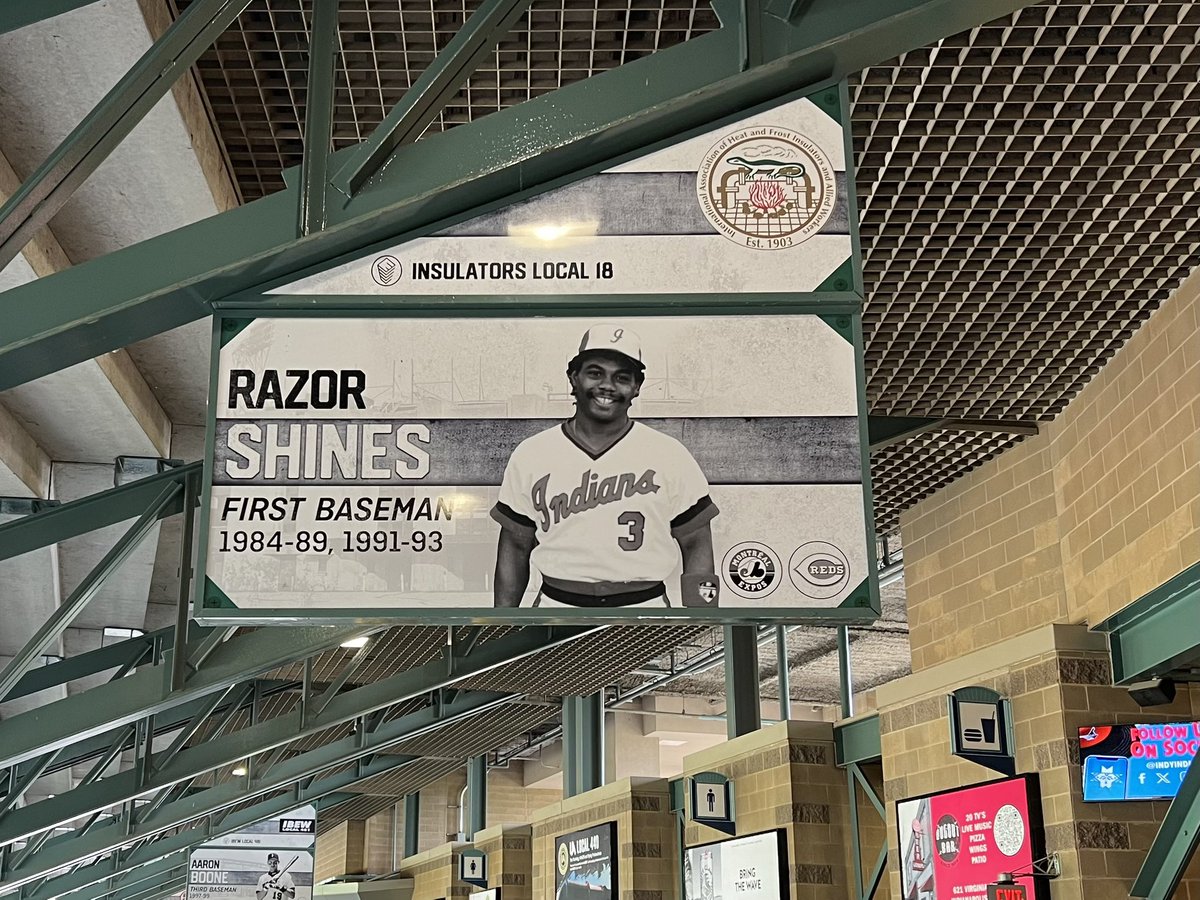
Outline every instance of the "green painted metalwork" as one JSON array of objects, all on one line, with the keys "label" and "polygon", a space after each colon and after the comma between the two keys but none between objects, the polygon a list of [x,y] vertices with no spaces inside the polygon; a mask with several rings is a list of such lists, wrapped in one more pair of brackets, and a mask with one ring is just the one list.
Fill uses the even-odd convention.
[{"label": "green painted metalwork", "polygon": [[[321,712],[302,723],[300,710],[244,728],[219,740],[211,739],[187,749],[178,749],[172,757],[165,759],[145,781],[139,779],[136,770],[123,771],[97,782],[13,811],[8,819],[0,823],[0,845],[72,822],[86,815],[202,775],[302,737],[309,736],[411,698],[419,697],[462,679],[477,676],[497,667],[595,632],[588,629],[558,629],[530,628],[482,644],[470,657],[459,662],[453,674],[448,673],[444,661],[437,660],[340,694],[330,699]],[[260,773],[276,777],[291,761]],[[360,742],[369,746],[377,739],[374,734]],[[9,722],[18,723],[19,716],[0,725],[0,736]]]},{"label": "green painted metalwork", "polygon": [[518,20],[530,4],[530,0],[484,0],[385,118],[372,135],[355,149],[333,181],[334,185],[348,196],[358,191],[396,149],[416,141],[445,105],[456,93]]},{"label": "green painted metalwork", "polygon": [[1169,674],[1175,667],[1200,659],[1200,640],[1194,624],[1200,621],[1200,562],[1194,564],[1096,626],[1095,630],[1108,633],[1111,652],[1114,684],[1122,685]]},{"label": "green painted metalwork", "polygon": [[314,0],[309,55],[309,65],[305,109],[299,207],[298,235],[302,237],[324,229],[326,222],[328,162],[331,149],[334,93],[334,70],[338,33],[338,0]]},{"label": "green painted metalwork", "polygon": [[[0,560],[8,559],[98,529],[140,516],[158,498],[165,484],[181,484],[190,479],[198,479],[202,473],[202,464],[197,462],[53,507],[21,518],[0,526]],[[183,507],[183,494],[178,494],[160,510],[160,518],[179,513]]]},{"label": "green painted metalwork", "polygon": [[[130,829],[122,820],[94,829],[84,837],[66,836],[48,841],[41,851],[8,872],[0,886],[13,888],[40,879],[75,861],[114,851],[134,840],[164,834],[196,820],[227,810],[255,797],[290,789],[298,795],[285,809],[366,778],[415,761],[415,757],[380,753],[392,746],[516,699],[515,695],[464,691],[445,704],[429,707],[385,723],[368,735],[359,734],[331,742],[279,763],[270,773],[249,782],[231,782],[202,790],[165,805]],[[348,762],[356,762],[355,770],[303,785],[306,779]],[[225,816],[218,827],[225,832],[237,829],[228,823],[245,821],[246,808]],[[202,841],[206,837],[195,829],[185,832],[186,847]],[[171,836],[144,845],[148,849],[170,844]],[[251,807],[255,809],[273,808],[274,798]],[[258,821],[264,817],[261,813],[249,821]]]},{"label": "green painted metalwork", "polygon": [[0,208],[0,269],[7,265],[40,228],[44,227],[70,198],[76,189],[88,178],[223,31],[247,8],[251,0],[198,0],[193,2],[45,161]]},{"label": "green painted metalwork", "polygon": [[877,713],[837,723],[834,728],[835,762],[840,767],[881,759],[881,743],[879,719]]},{"label": "green painted metalwork", "polygon": [[[383,242],[393,243],[577,180],[633,155],[752,112],[797,90],[824,88],[865,67],[1027,5],[1030,0],[866,0],[850,4],[837,0],[813,0],[800,22],[773,21],[763,34],[765,65],[741,70],[737,21],[725,21],[722,29],[400,149],[362,191],[330,213],[331,228],[301,240],[295,240],[296,185],[251,204],[5,292],[5,334],[0,345],[0,390],[208,315],[215,300],[277,283]],[[352,150],[331,157],[342,165]]]},{"label": "green painted metalwork", "polygon": [[470,758],[467,762],[467,782],[466,786],[467,810],[465,840],[470,841],[475,840],[475,835],[486,827],[487,811],[487,776],[488,768],[486,755],[478,755]]},{"label": "green painted metalwork", "polygon": [[779,717],[781,721],[787,721],[791,719],[790,664],[787,643],[787,626],[780,625],[775,628],[775,638],[777,661],[777,672],[779,711]]},{"label": "green painted metalwork", "polygon": [[0,5],[0,34],[7,33],[97,2],[97,0],[38,0],[34,3],[27,0],[1,0]]},{"label": "green painted metalwork", "polygon": [[405,859],[414,856],[419,852],[420,812],[420,794],[417,792],[409,794],[404,797],[404,843],[403,852]]},{"label": "green painted metalwork", "polygon": [[1130,896],[1152,900],[1168,900],[1173,896],[1200,842],[1200,766],[1192,765],[1185,776],[1178,793],[1171,803],[1130,891]]},{"label": "green painted metalwork", "polygon": [[839,678],[839,691],[841,714],[843,718],[849,718],[854,715],[853,692],[853,673],[849,629],[845,626],[839,626],[837,630],[837,651]]},{"label": "green painted metalwork", "polygon": [[605,718],[604,695],[602,691],[573,698],[576,706],[574,751],[576,762],[578,792],[583,793],[602,786],[605,782]]},{"label": "green painted metalwork", "polygon": [[182,490],[181,484],[171,483],[161,487],[159,493],[131,528],[120,538],[63,603],[59,605],[0,673],[0,700],[5,699],[35,661],[39,659],[48,644],[60,636],[78,616],[103,586],[107,579],[137,547],[155,525],[166,507]]},{"label": "green painted metalwork", "polygon": [[759,694],[758,631],[754,626],[726,625],[724,631],[726,706],[727,735],[731,739],[758,730],[761,726],[760,698]]},{"label": "green painted metalwork", "polygon": [[562,757],[561,761],[563,776],[563,795],[565,799],[581,794],[579,773],[578,756],[576,751],[578,707],[573,696],[562,697],[561,708]]},{"label": "green painted metalwork", "polygon": [[60,749],[202,697],[263,674],[298,657],[332,648],[371,629],[351,625],[330,627],[296,627],[252,632],[234,637],[217,648],[201,670],[179,691],[171,692],[161,668],[144,668],[117,682],[101,685],[37,709],[15,715],[0,723],[0,767],[10,766],[36,757],[53,749]]}]

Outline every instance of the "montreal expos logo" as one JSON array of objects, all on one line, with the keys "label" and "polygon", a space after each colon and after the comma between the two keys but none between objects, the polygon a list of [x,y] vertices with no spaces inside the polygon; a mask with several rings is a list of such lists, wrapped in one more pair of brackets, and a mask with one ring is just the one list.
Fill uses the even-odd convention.
[{"label": "montreal expos logo", "polygon": [[754,599],[767,596],[777,587],[780,580],[780,560],[771,548],[758,542],[743,542],[732,547],[725,556],[722,566],[722,575],[732,591],[744,599]]},{"label": "montreal expos logo", "polygon": [[850,577],[850,565],[844,553],[834,545],[823,541],[813,541],[803,545],[792,553],[788,565],[790,580],[802,594],[813,599],[826,600],[834,598],[846,588]]},{"label": "montreal expos logo", "polygon": [[752,249],[775,250],[796,246],[818,232],[831,217],[836,204],[836,181],[832,162],[814,142],[795,132],[777,127],[758,127],[727,135],[709,150],[698,171],[697,194],[704,215],[725,237]]}]

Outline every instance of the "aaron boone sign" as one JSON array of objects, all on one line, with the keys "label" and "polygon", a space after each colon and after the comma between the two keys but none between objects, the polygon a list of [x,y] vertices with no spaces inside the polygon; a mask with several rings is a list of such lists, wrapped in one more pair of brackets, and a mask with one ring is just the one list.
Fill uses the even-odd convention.
[{"label": "aaron boone sign", "polygon": [[[844,198],[844,153],[840,128],[806,99],[644,157],[570,187],[567,199],[550,194],[280,288],[296,300],[321,293],[336,309],[279,307],[267,315],[226,309],[216,320],[203,548],[205,580],[196,615],[206,623],[408,617],[431,621],[565,621],[694,618],[725,621],[871,617],[877,608],[863,409],[860,318],[847,277],[832,294],[806,300],[728,297],[735,282],[779,263],[818,284],[843,272],[851,255]],[[701,289],[688,281],[697,266],[717,266],[703,278],[710,299],[685,305],[653,298],[613,309],[580,296],[604,281],[606,294]],[[657,224],[621,213],[633,183],[662,194]],[[685,199],[662,186],[665,171],[679,187],[679,167],[691,166],[693,190]],[[466,302],[452,294],[505,293],[508,299]],[[529,299],[553,280],[554,301]],[[646,266],[630,268],[637,247]]]}]

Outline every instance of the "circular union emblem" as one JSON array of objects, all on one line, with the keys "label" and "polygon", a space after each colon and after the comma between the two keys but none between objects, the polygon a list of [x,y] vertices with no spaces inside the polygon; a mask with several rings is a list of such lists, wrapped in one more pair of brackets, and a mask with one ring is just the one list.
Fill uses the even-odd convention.
[{"label": "circular union emblem", "polygon": [[771,126],[750,128],[726,136],[709,150],[698,169],[697,196],[706,218],[727,238],[752,249],[773,250],[792,248],[818,232],[831,216],[836,202],[835,172],[831,161],[816,144],[796,132]]},{"label": "circular union emblem", "polygon": [[767,596],[779,585],[780,563],[778,556],[766,545],[756,542],[744,542],[736,545],[727,552],[722,565],[723,576],[733,592],[742,598],[753,599]]},{"label": "circular union emblem", "polygon": [[396,257],[391,255],[382,255],[374,260],[371,267],[371,275],[374,281],[381,286],[391,286],[399,280],[402,274],[402,265]]},{"label": "circular union emblem", "polygon": [[826,600],[834,598],[844,590],[849,581],[850,565],[844,553],[834,545],[823,541],[814,541],[801,545],[789,558],[789,575],[794,585],[802,594],[813,599]]},{"label": "circular union emblem", "polygon": [[566,876],[569,866],[569,852],[566,842],[559,845],[557,859],[558,869],[561,876]]}]

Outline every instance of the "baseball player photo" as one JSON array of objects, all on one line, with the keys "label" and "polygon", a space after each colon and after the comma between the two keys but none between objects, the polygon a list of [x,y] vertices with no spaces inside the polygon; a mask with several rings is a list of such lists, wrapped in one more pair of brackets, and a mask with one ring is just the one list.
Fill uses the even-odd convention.
[{"label": "baseball player photo", "polygon": [[710,523],[718,513],[701,468],[680,441],[628,417],[646,377],[640,338],[632,329],[608,323],[587,329],[566,373],[576,409],[572,418],[522,441],[508,461],[492,516],[500,525],[494,581],[495,607],[518,607],[530,582],[531,566],[542,575],[534,606],[558,605],[585,608],[625,607],[641,604],[673,605],[664,583],[682,559],[681,604],[688,607],[716,607],[720,580],[716,577]]},{"label": "baseball player photo", "polygon": [[292,876],[286,871],[280,871],[280,858],[277,853],[272,852],[267,855],[268,871],[259,877],[256,889],[256,900],[293,900],[296,895],[296,887]]}]

